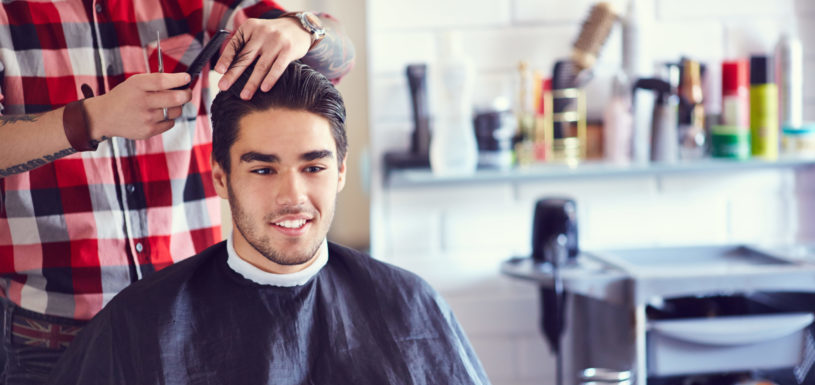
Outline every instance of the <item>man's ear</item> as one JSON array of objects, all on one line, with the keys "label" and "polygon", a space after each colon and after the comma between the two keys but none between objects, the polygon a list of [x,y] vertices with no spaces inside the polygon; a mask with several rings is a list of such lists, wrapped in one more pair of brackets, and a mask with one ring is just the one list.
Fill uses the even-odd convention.
[{"label": "man's ear", "polygon": [[346,182],[346,172],[347,168],[346,166],[347,154],[345,157],[339,165],[337,194],[338,193],[343,190],[344,187]]},{"label": "man's ear", "polygon": [[212,175],[214,187],[219,197],[223,199],[228,199],[228,188],[227,186],[228,182],[227,178],[228,176],[226,172],[216,160],[211,155],[211,159]]}]

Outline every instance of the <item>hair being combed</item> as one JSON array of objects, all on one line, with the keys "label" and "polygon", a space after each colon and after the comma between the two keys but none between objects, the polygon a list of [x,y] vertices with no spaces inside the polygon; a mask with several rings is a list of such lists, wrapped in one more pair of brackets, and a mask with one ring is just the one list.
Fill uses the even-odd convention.
[{"label": "hair being combed", "polygon": [[257,90],[251,100],[242,100],[239,96],[255,66],[248,66],[239,78],[228,90],[219,92],[213,101],[211,109],[211,117],[213,129],[212,157],[226,172],[230,170],[229,150],[238,137],[238,121],[251,112],[267,110],[271,108],[282,108],[312,112],[325,118],[329,121],[333,138],[335,142],[338,162],[344,160],[347,150],[347,140],[345,126],[346,112],[342,96],[329,80],[317,71],[298,61],[293,61],[285,70],[272,88],[267,92]]}]

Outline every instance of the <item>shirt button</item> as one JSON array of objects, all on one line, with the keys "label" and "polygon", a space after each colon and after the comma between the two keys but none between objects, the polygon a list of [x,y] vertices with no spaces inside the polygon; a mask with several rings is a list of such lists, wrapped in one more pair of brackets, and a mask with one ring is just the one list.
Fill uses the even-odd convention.
[{"label": "shirt button", "polygon": [[143,251],[143,247],[142,243],[138,242],[135,246],[137,252],[141,253]]},{"label": "shirt button", "polygon": [[97,13],[102,13],[103,9],[103,7],[101,3],[96,3],[95,5],[95,9]]},{"label": "shirt button", "polygon": [[129,194],[135,192],[136,187],[132,184],[128,184],[126,188]]}]

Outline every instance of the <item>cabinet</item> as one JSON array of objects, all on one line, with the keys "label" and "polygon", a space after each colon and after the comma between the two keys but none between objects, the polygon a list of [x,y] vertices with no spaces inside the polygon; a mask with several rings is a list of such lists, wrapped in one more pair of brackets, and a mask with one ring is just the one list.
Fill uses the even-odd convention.
[{"label": "cabinet", "polygon": [[[790,248],[771,248],[752,246],[695,246],[691,247],[626,249],[582,254],[575,262],[562,268],[560,273],[565,291],[585,299],[575,301],[577,309],[583,308],[594,314],[589,317],[572,311],[566,325],[586,324],[588,333],[602,335],[597,329],[621,335],[612,346],[589,346],[591,338],[578,338],[571,341],[583,341],[569,349],[571,356],[588,361],[565,366],[565,378],[583,368],[617,360],[618,370],[632,370],[636,384],[646,385],[649,378],[681,375],[790,367],[800,362],[804,338],[803,329],[813,322],[811,312],[764,309],[758,313],[746,308],[742,314],[707,317],[673,310],[682,316],[677,320],[649,309],[666,307],[675,299],[697,296],[718,296],[731,299],[743,294],[766,292],[815,293],[815,259],[789,253]],[[530,281],[542,287],[550,287],[555,279],[550,265],[536,263],[528,258],[516,258],[502,264],[502,272],[512,277]]]}]

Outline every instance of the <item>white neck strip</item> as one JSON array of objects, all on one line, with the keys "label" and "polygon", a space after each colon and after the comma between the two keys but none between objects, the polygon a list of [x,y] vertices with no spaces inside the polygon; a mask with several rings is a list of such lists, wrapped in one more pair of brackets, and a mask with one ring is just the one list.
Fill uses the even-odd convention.
[{"label": "white neck strip", "polygon": [[245,278],[258,284],[285,287],[301,286],[307,282],[321,270],[328,260],[328,255],[327,240],[323,241],[317,253],[318,255],[311,265],[300,271],[287,274],[279,274],[267,272],[262,270],[239,257],[234,248],[233,238],[231,233],[227,240],[227,251],[228,255],[227,264],[231,269]]}]

